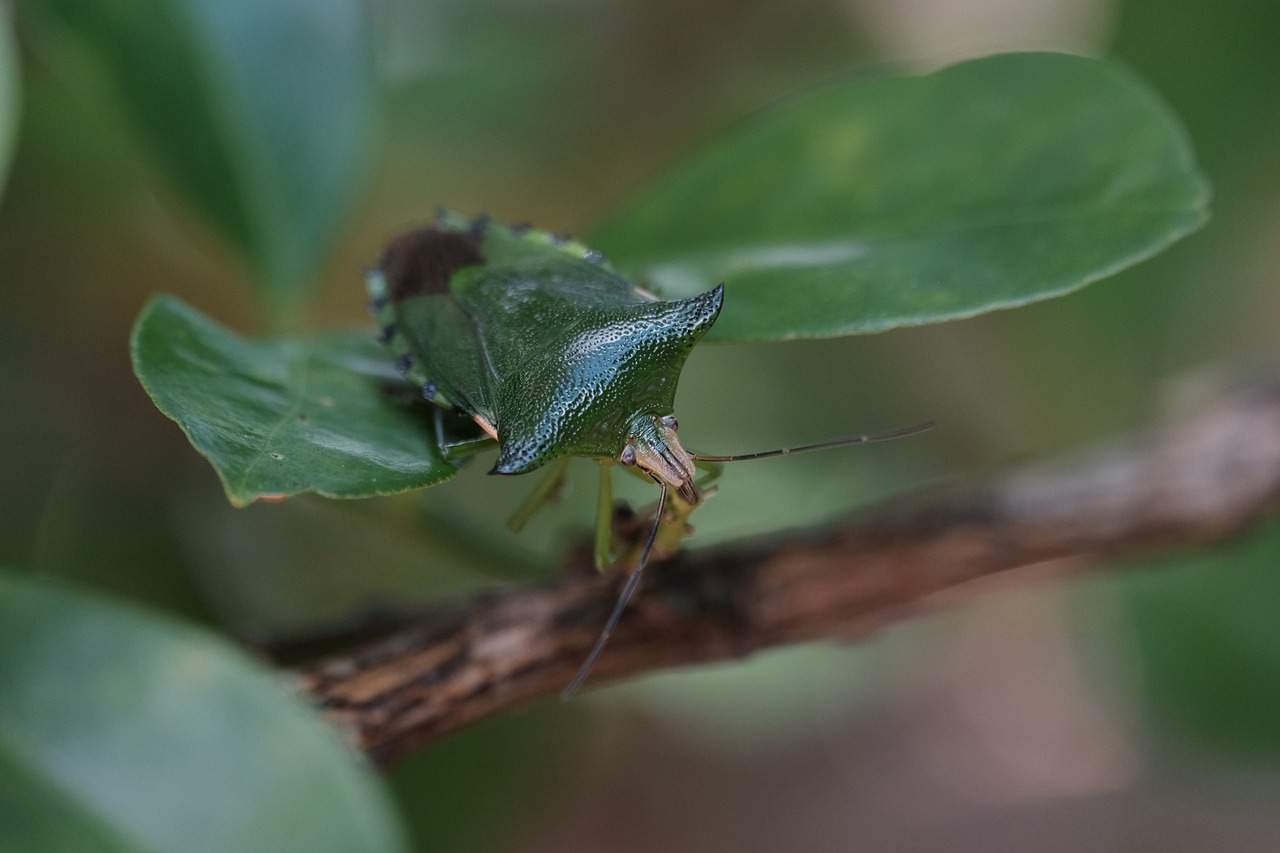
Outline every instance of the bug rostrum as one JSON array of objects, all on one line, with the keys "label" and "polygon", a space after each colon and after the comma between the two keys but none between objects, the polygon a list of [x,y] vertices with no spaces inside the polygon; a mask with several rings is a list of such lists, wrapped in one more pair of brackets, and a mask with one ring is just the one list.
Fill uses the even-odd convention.
[{"label": "bug rostrum", "polygon": [[600,253],[570,239],[535,230],[442,213],[434,226],[405,234],[390,244],[377,268],[366,276],[381,334],[402,373],[441,414],[447,410],[467,416],[480,428],[473,436],[447,440],[440,431],[440,446],[449,458],[464,457],[496,442],[499,455],[490,473],[516,475],[551,466],[553,480],[563,476],[563,463],[572,457],[594,458],[604,465],[597,530],[597,563],[608,563],[611,498],[608,468],[615,462],[646,475],[660,486],[659,501],[648,537],[594,649],[564,694],[571,695],[587,676],[634,591],[661,527],[670,492],[688,509],[702,501],[698,470],[714,463],[880,440],[920,431],[926,426],[744,456],[708,456],[691,453],[680,444],[673,410],[678,378],[689,353],[715,322],[724,300],[723,285],[685,300],[661,301],[615,273]]}]

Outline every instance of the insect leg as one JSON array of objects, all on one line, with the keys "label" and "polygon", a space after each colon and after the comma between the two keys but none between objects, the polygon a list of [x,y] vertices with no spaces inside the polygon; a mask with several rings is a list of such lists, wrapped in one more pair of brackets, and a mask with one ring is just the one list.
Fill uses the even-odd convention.
[{"label": "insect leg", "polygon": [[478,452],[488,449],[494,445],[494,439],[487,436],[476,438],[457,439],[448,437],[444,421],[446,412],[438,406],[432,406],[436,442],[445,461],[453,461],[473,455]]},{"label": "insect leg", "polygon": [[604,649],[630,599],[638,586],[643,570],[647,564],[661,523],[669,488],[665,483],[660,483],[661,489],[654,524],[650,531],[646,544],[636,566],[632,571],[600,635],[584,663],[572,681],[562,693],[562,699],[569,699],[585,681]]},{"label": "insect leg", "polygon": [[596,521],[594,551],[594,560],[597,570],[603,571],[611,564],[613,529],[612,461],[600,461],[600,477]]},{"label": "insect leg", "polygon": [[445,461],[452,461],[462,459],[491,448],[497,444],[493,439],[486,437],[446,443],[441,448]]},{"label": "insect leg", "polygon": [[508,528],[514,532],[519,533],[532,517],[561,487],[565,481],[566,469],[571,457],[561,457],[548,464],[546,475],[510,517],[507,523]]}]

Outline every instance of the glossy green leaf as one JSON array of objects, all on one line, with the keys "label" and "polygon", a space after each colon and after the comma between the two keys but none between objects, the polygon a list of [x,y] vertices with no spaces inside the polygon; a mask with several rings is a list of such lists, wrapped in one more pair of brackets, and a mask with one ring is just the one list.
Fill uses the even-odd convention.
[{"label": "glossy green leaf", "polygon": [[374,92],[365,4],[352,0],[218,0],[136,0],[126,3],[103,3],[96,0],[47,0],[36,9],[62,23],[102,66],[135,121],[179,188],[247,257],[261,286],[277,299],[295,296],[324,254],[347,208],[362,170],[374,113]]},{"label": "glossy green leaf", "polygon": [[191,628],[52,585],[0,577],[0,847],[16,851],[281,851],[393,851],[405,849],[401,830],[373,774],[342,745],[337,736],[270,677],[224,643]]},{"label": "glossy green leaf", "polygon": [[967,62],[921,77],[859,79],[823,90],[773,109],[683,164],[599,231],[594,241],[625,272],[639,273],[662,298],[688,297],[725,281],[725,308],[708,340],[771,340],[864,333],[964,317],[1068,293],[1156,253],[1204,222],[1208,194],[1182,130],[1152,92],[1125,72],[1104,62],[1060,54],[1008,54]]},{"label": "glossy green leaf", "polygon": [[238,505],[312,490],[328,497],[356,498],[393,493],[434,484],[453,476],[457,468],[441,458],[431,417],[410,407],[387,390],[401,382],[388,353],[369,333],[336,334],[320,337],[248,341],[223,328],[173,297],[159,296],[147,304],[135,328],[131,345],[135,372],[159,409],[178,423],[196,448],[213,463],[231,501]]},{"label": "glossy green leaf", "polygon": [[0,191],[3,190],[17,133],[19,110],[19,69],[16,45],[14,43],[8,16],[0,11]]}]

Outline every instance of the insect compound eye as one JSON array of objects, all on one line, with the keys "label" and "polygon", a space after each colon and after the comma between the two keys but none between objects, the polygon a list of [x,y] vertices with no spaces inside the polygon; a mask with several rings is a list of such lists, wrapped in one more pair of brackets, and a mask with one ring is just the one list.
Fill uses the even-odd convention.
[{"label": "insect compound eye", "polygon": [[675,416],[669,415],[661,418],[662,422],[673,431],[678,431],[679,426],[678,421]]},{"label": "insect compound eye", "polygon": [[636,463],[636,455],[634,447],[630,444],[627,444],[622,451],[619,460],[624,466],[634,466]]}]

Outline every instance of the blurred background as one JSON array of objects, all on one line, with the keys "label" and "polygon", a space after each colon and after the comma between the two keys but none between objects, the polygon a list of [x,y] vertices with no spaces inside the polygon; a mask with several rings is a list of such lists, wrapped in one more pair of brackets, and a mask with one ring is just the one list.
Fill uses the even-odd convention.
[{"label": "blurred background", "polygon": [[[369,164],[316,283],[307,328],[370,327],[359,273],[394,235],[429,220],[438,205],[584,236],[652,175],[756,109],[839,75],[891,68],[913,72],[1000,50],[1054,49],[1117,59],[1154,85],[1185,123],[1215,194],[1211,224],[1154,260],[1067,298],[964,322],[845,340],[698,348],[684,373],[677,408],[687,445],[713,453],[742,452],[937,419],[930,435],[872,448],[730,466],[717,497],[696,515],[697,546],[829,518],[886,495],[1067,451],[1134,429],[1224,372],[1272,365],[1277,349],[1280,166],[1280,7],[1262,0],[800,0],[784,4],[757,0],[368,0],[369,49],[377,94],[353,127]],[[961,608],[894,628],[858,647],[812,646],[592,691],[568,704],[552,702],[468,731],[396,768],[390,779],[419,849],[464,851],[1083,850],[1275,850],[1280,830],[1280,525],[1222,548],[1113,566],[1069,581],[1018,582]],[[372,605],[410,607],[548,573],[590,523],[595,476],[586,462],[570,497],[515,538],[502,525],[529,486],[471,469],[443,488],[359,505],[305,498],[232,510],[211,468],[149,401],[129,370],[128,331],[148,295],[167,290],[245,334],[265,330],[244,262],[175,185],[84,38],[38,1],[13,10],[24,69],[20,137],[0,212],[0,329],[1,565],[84,583],[248,638],[323,623]],[[833,374],[853,393],[830,393]]]}]

